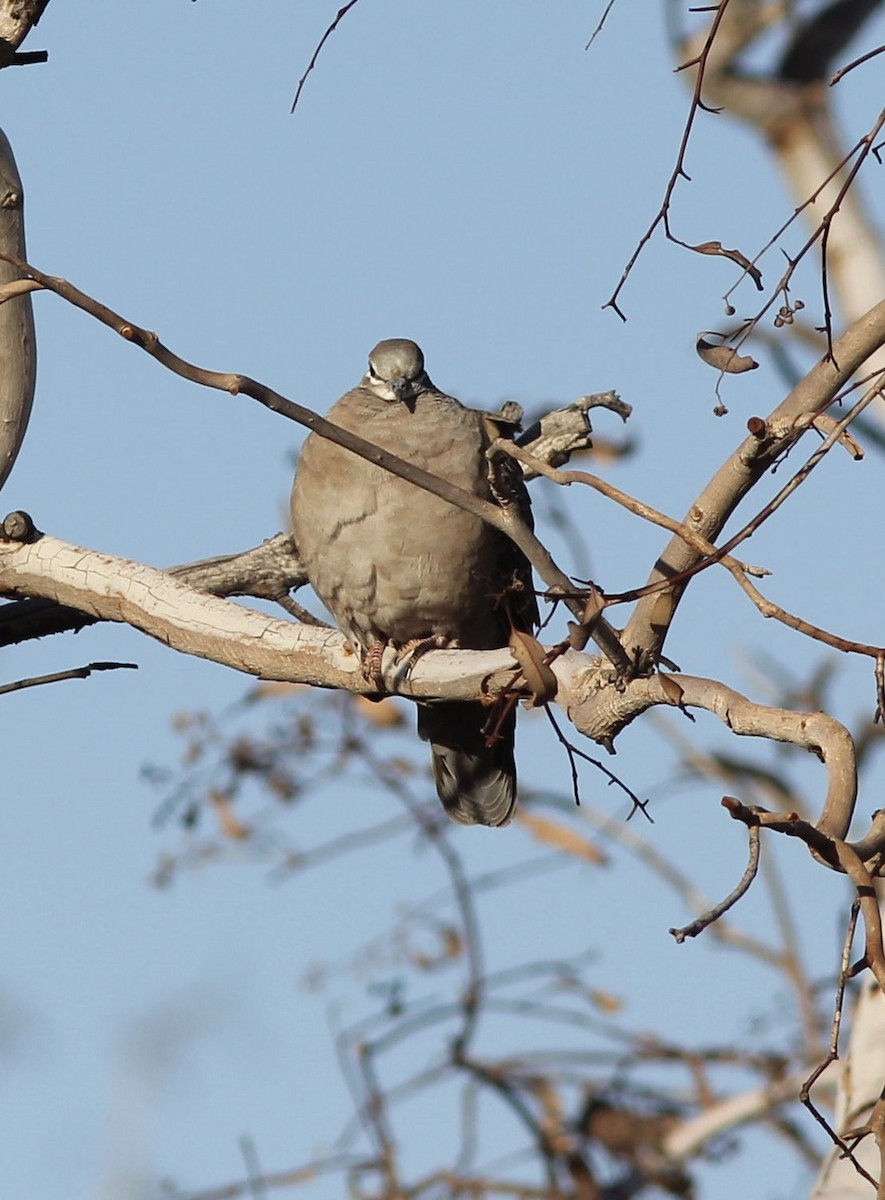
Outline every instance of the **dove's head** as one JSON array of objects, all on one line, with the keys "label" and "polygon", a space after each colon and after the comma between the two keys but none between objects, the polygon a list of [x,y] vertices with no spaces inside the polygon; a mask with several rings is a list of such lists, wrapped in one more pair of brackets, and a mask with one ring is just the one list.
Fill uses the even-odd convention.
[{"label": "dove's head", "polygon": [[386,402],[409,401],[425,389],[432,386],[424,368],[424,357],[419,345],[407,339],[387,339],[378,343],[369,355],[368,371],[363,383]]}]

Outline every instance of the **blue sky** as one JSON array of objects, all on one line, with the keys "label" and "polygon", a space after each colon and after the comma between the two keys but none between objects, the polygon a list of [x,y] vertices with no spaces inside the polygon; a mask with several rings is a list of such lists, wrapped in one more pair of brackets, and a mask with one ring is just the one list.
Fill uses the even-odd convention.
[{"label": "blue sky", "polygon": [[[362,374],[367,351],[380,337],[415,337],[439,386],[478,406],[517,398],[528,410],[614,387],[634,408],[635,457],[607,470],[617,485],[677,516],[741,437],[747,417],[773,408],[785,389],[770,365],[728,386],[729,417],[712,417],[714,375],[693,353],[695,331],[718,326],[732,265],[652,241],[621,298],[628,323],[601,309],[658,203],[673,163],[687,106],[657,11],[642,23],[622,4],[586,53],[602,5],[361,0],[329,41],[293,116],[288,112],[295,85],[337,4],[267,0],[260,5],[160,0],[140,7],[98,0],[82,7],[51,3],[29,46],[49,49],[49,64],[3,72],[3,122],[24,179],[30,261],[67,277],[203,366],[245,372],[322,411]],[[150,824],[163,792],[144,778],[145,765],[175,766],[181,746],[170,725],[174,712],[231,710],[250,683],[231,672],[174,654],[129,630],[104,627],[7,651],[2,681],[106,658],[137,661],[139,669],[7,696],[0,937],[0,1017],[8,1033],[0,1096],[2,1194],[54,1200],[142,1200],[163,1177],[193,1188],[243,1177],[242,1136],[253,1138],[264,1170],[296,1166],[332,1140],[350,1110],[329,1027],[367,1012],[366,980],[344,974],[321,996],[298,987],[310,962],[344,961],[443,880],[402,838],[273,886],[265,864],[207,864],[160,891],[149,882],[159,854],[180,850],[183,834]],[[5,492],[4,511],[25,507],[43,530],[81,544],[161,566],[249,547],[283,527],[299,429],[246,400],[185,384],[54,296],[36,295],[40,378],[29,436]],[[624,857],[603,873],[566,869],[487,901],[493,963],[503,966],[540,953],[599,952],[597,984],[629,999],[629,1024],[712,1039],[771,1003],[768,977],[706,943],[675,947],[665,931],[687,918],[676,899]],[[857,638],[882,641],[881,464],[874,453],[861,467],[836,454],[752,542],[748,557],[775,569],[767,594],[813,620]],[[701,120],[673,213],[677,233],[755,252],[793,207],[754,137],[721,117]],[[730,888],[743,866],[743,845],[719,811],[716,786],[672,787],[673,753],[649,721],[624,732],[615,765],[634,789],[656,799],[655,843],[716,897]],[[714,675],[767,701],[751,658],[785,664],[799,679],[822,654],[760,618],[725,578],[706,573],[686,601],[667,651],[687,672]],[[588,549],[581,557],[555,529],[543,528],[566,568],[617,591],[643,582],[662,538],[593,495],[565,496]],[[803,939],[817,971],[831,970],[845,893],[790,845],[783,855],[803,896]],[[328,787],[280,823],[289,844],[307,846],[395,807],[354,787]],[[568,788],[568,768],[540,719],[521,721],[520,766],[526,786]],[[459,830],[457,845],[475,869],[521,862],[534,851],[527,833]],[[855,137],[870,127],[880,100],[875,70],[857,71],[840,85],[840,116]],[[840,660],[835,713],[848,722],[872,710],[872,669]],[[794,1167],[767,1144],[760,1194],[789,1195]],[[584,780],[588,802],[623,817],[625,803],[592,774]],[[417,1114],[409,1151],[418,1162],[433,1143],[433,1116]],[[743,1195],[737,1173],[709,1167],[717,1198]],[[882,225],[881,171],[870,165],[865,193]],[[697,736],[706,745],[731,748],[711,717],[699,719]],[[768,909],[751,894],[739,916],[764,928]],[[814,803],[823,781],[811,762],[800,767]],[[603,413],[594,423],[602,437],[620,436],[619,422]],[[858,50],[884,40],[881,16]],[[551,493],[535,489],[542,528]],[[811,273],[804,298],[815,311],[819,300]],[[860,801],[865,814],[881,804],[873,790]],[[502,1148],[513,1130],[491,1123]]]}]

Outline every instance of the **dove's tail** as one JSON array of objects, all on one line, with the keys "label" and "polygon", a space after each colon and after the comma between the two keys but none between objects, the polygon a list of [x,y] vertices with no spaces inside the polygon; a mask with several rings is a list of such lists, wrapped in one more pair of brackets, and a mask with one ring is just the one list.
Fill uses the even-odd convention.
[{"label": "dove's tail", "polygon": [[495,741],[490,747],[483,732],[491,711],[479,702],[443,702],[418,706],[418,733],[421,738],[431,743],[433,773],[438,794],[448,815],[459,823],[502,826],[509,823],[517,802],[514,748],[516,713],[512,711],[502,723]]}]

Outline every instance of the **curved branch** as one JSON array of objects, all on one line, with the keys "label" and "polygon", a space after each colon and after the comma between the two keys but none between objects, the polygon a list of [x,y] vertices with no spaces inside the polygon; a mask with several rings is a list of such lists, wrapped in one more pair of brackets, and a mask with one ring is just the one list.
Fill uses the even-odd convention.
[{"label": "curved branch", "polygon": [[[845,839],[853,815],[857,792],[856,756],[853,740],[846,727],[823,712],[806,713],[758,704],[718,681],[677,674],[657,675],[632,681],[620,690],[610,687],[601,692],[587,661],[570,651],[553,665],[559,681],[558,700],[579,732],[597,741],[610,739],[651,706],[664,704],[682,709],[696,707],[713,713],[737,736],[756,736],[789,743],[812,752],[824,762],[827,773],[826,800],[814,827],[827,838]],[[864,842],[865,851],[872,848]]]}]

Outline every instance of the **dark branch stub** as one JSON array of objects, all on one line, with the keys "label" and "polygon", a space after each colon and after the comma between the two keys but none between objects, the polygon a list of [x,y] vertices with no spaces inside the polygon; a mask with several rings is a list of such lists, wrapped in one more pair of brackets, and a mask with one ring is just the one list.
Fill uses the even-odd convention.
[{"label": "dark branch stub", "polygon": [[28,542],[38,537],[38,532],[31,516],[23,510],[15,510],[7,515],[2,522],[2,536],[3,540],[14,542]]}]

